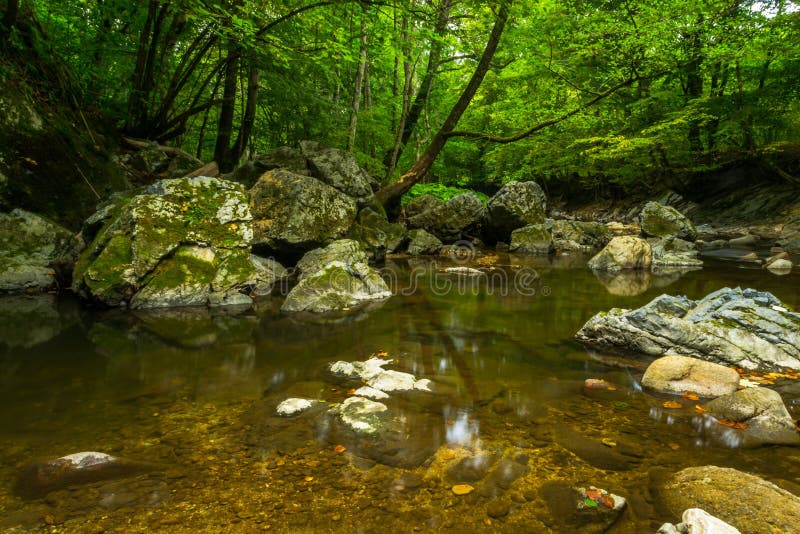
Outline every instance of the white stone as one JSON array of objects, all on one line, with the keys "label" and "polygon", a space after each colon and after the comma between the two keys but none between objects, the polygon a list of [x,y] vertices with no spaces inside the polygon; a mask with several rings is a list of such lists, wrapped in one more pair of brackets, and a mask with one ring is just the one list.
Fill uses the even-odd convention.
[{"label": "white stone", "polygon": [[387,411],[388,407],[384,404],[362,397],[355,396],[348,398],[341,404],[331,409],[330,412],[338,415],[343,423],[358,433],[367,434],[374,434],[378,432],[383,425],[381,418],[381,414]]},{"label": "white stone", "polygon": [[430,386],[432,383],[429,379],[418,379],[414,384],[414,389],[423,391],[427,391],[429,392],[431,391]]},{"label": "white stone", "polygon": [[354,364],[349,362],[341,361],[337,361],[330,365],[329,369],[331,373],[340,376],[353,377],[358,375]]},{"label": "white stone", "polygon": [[386,370],[368,380],[368,385],[374,388],[385,392],[396,391],[406,391],[414,389],[415,377],[408,373],[401,372],[390,370]]},{"label": "white stone", "polygon": [[709,514],[703,510],[698,508],[692,508],[684,511],[682,516],[682,520],[687,529],[690,534],[740,534],[739,530],[727,523]]},{"label": "white stone", "polygon": [[116,458],[105,453],[92,451],[86,451],[72,454],[58,458],[57,461],[68,461],[77,469],[81,469],[100,464],[109,463],[117,460]]},{"label": "white stone", "polygon": [[316,402],[308,399],[298,398],[289,398],[280,403],[277,407],[276,412],[279,416],[288,417],[296,415],[311,408]]},{"label": "white stone", "polygon": [[363,386],[355,391],[354,395],[359,396],[380,400],[384,399],[389,398],[388,394],[382,391],[369,386]]},{"label": "white stone", "polygon": [[777,259],[765,267],[772,272],[784,273],[792,270],[793,266],[792,262],[788,260],[784,259]]},{"label": "white stone", "polygon": [[477,269],[465,267],[450,267],[444,269],[444,272],[448,273],[464,275],[468,275],[472,276],[485,274],[483,272]]}]

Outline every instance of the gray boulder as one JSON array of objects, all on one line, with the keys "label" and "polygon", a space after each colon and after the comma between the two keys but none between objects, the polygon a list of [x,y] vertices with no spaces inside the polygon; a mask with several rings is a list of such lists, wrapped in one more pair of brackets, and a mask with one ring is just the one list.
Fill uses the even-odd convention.
[{"label": "gray boulder", "polygon": [[741,534],[738,529],[698,508],[691,508],[684,511],[682,518],[682,522],[677,525],[666,523],[660,527],[656,534]]},{"label": "gray boulder", "polygon": [[608,226],[602,223],[565,220],[555,220],[552,225],[552,232],[555,249],[559,251],[570,252],[574,251],[579,252],[592,253],[601,249],[607,245],[612,238],[612,233]]},{"label": "gray boulder", "polygon": [[643,239],[631,236],[617,236],[612,239],[605,248],[596,255],[589,261],[588,266],[593,270],[616,272],[631,269],[650,269],[652,262],[652,251],[649,243]]},{"label": "gray boulder", "polygon": [[422,229],[416,229],[408,232],[408,238],[407,253],[411,255],[432,255],[437,253],[442,248],[443,244],[439,239],[426,231]]},{"label": "gray boulder", "polygon": [[35,214],[20,209],[16,209],[9,213],[0,213],[0,293],[43,292],[57,288],[57,276],[65,274],[71,269],[83,243],[71,232],[55,223]]},{"label": "gray boulder", "polygon": [[253,186],[256,182],[265,172],[275,169],[282,169],[297,174],[310,176],[306,158],[298,151],[287,146],[283,146],[270,151],[244,163],[238,167],[231,173],[223,176],[226,179],[238,182],[249,188]]},{"label": "gray boulder", "polygon": [[423,229],[445,242],[451,242],[468,237],[468,233],[476,233],[485,211],[483,204],[478,197],[470,193],[465,193],[452,198],[444,204],[438,203],[432,209],[428,209],[414,216],[407,219],[408,227],[412,229]]},{"label": "gray boulder", "polygon": [[689,392],[708,397],[718,397],[732,393],[737,390],[739,382],[739,374],[733,369],[718,364],[684,356],[666,356],[656,360],[649,365],[642,379],[642,385],[646,388],[660,392],[669,393],[685,393]]},{"label": "gray boulder", "polygon": [[486,231],[494,240],[508,242],[512,231],[527,225],[545,223],[546,203],[546,197],[540,186],[535,182],[530,181],[524,182],[513,181],[504,185],[488,202],[486,212]]},{"label": "gray boulder", "polygon": [[746,423],[746,428],[735,432],[740,438],[738,445],[746,447],[775,444],[786,445],[800,445],[800,434],[779,393],[761,386],[734,392],[716,399],[705,405],[707,412],[719,419],[731,420],[736,423]]},{"label": "gray boulder", "polygon": [[312,275],[301,280],[289,293],[281,308],[282,311],[292,313],[304,311],[321,313],[349,308],[372,301],[388,298],[392,293],[379,273],[364,263],[347,264],[339,261],[333,261]]},{"label": "gray boulder", "polygon": [[333,242],[325,247],[312,250],[306,253],[298,262],[295,268],[298,275],[298,280],[302,280],[315,274],[332,262],[339,262],[349,265],[367,262],[367,255],[359,242],[351,239],[342,239]]},{"label": "gray boulder", "polygon": [[351,238],[360,242],[365,250],[369,252],[371,261],[381,261],[387,253],[394,253],[405,240],[406,232],[404,225],[397,223],[389,223],[385,213],[366,207],[359,212],[357,219],[348,233]]},{"label": "gray boulder", "polygon": [[295,252],[299,250],[309,250],[326,244],[345,235],[355,219],[357,212],[356,202],[345,194],[314,178],[296,174],[280,169],[274,169],[262,175],[250,191],[250,206],[254,221],[254,244],[263,244],[278,252]]},{"label": "gray boulder", "polygon": [[532,224],[514,230],[511,234],[511,243],[509,247],[509,251],[513,252],[537,254],[548,254],[554,250],[553,238],[546,224]]},{"label": "gray boulder", "polygon": [[784,368],[800,369],[800,314],[791,312],[771,294],[751,289],[723,288],[698,301],[686,298],[662,295],[637,310],[614,309],[596,315],[586,323],[576,335],[578,340],[588,346],[637,352],[653,356],[676,355],[692,356],[708,361],[762,371]]},{"label": "gray boulder", "polygon": [[683,511],[692,508],[700,508],[743,532],[795,532],[800,521],[800,498],[757,476],[734,469],[714,466],[704,466],[686,468],[668,477],[656,488],[659,500],[671,515],[680,516]]},{"label": "gray boulder", "polygon": [[331,186],[362,203],[370,200],[373,195],[373,179],[358,163],[351,153],[338,149],[325,147],[316,142],[304,141],[300,143],[302,153],[307,160],[312,176]]},{"label": "gray boulder", "polygon": [[656,202],[648,202],[643,208],[640,214],[639,220],[642,231],[647,236],[664,238],[671,237],[675,237],[689,241],[694,241],[697,237],[697,231],[693,223],[676,209],[670,206],[665,206]]},{"label": "gray boulder", "polygon": [[698,251],[694,243],[686,241],[676,237],[668,237],[666,238],[651,238],[647,240],[651,247],[652,253],[652,267],[655,269],[667,267],[702,267],[703,261],[697,258]]},{"label": "gray boulder", "polygon": [[405,215],[407,219],[431,210],[435,209],[442,203],[433,196],[429,194],[425,194],[413,198],[405,205],[404,209]]},{"label": "gray boulder", "polygon": [[122,201],[78,260],[73,275],[73,289],[82,296],[110,306],[129,305],[136,308],[206,305],[252,305],[250,293],[269,294],[274,283],[285,274],[281,265],[251,255],[250,246],[253,235],[252,220],[244,188],[237,183],[206,177],[161,180],[147,188],[143,193]]}]

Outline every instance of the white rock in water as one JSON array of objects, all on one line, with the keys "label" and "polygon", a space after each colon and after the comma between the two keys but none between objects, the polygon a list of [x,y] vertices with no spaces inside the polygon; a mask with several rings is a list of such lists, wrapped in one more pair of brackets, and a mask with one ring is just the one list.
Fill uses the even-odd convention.
[{"label": "white rock in water", "polygon": [[354,362],[357,374],[363,379],[368,381],[373,378],[384,372],[383,366],[393,362],[390,358],[389,360],[378,358],[371,358],[364,362]]},{"label": "white rock in water", "polygon": [[354,395],[359,396],[375,399],[379,400],[389,398],[388,394],[380,390],[373,388],[369,386],[363,386],[355,391]]},{"label": "white rock in water", "polygon": [[414,389],[419,390],[431,392],[430,385],[433,383],[428,379],[418,379],[414,384]]},{"label": "white rock in water", "polygon": [[353,363],[341,361],[337,361],[330,365],[329,369],[331,373],[340,376],[345,376],[350,377],[357,376],[358,374],[355,367]]},{"label": "white rock in water", "polygon": [[792,270],[793,266],[792,262],[788,260],[784,259],[777,259],[765,267],[769,270],[773,272],[784,273]]},{"label": "white rock in water", "polygon": [[682,516],[682,520],[689,533],[694,534],[741,534],[739,530],[727,523],[709,514],[703,510],[698,508],[692,508],[684,511]]},{"label": "white rock in water", "polygon": [[344,424],[356,432],[362,434],[375,434],[379,432],[386,423],[382,413],[387,411],[388,407],[381,403],[362,397],[348,397],[343,403],[332,408],[329,412],[338,415]]},{"label": "white rock in water", "polygon": [[374,388],[385,392],[396,391],[406,391],[414,389],[416,380],[414,376],[408,373],[389,370],[382,372],[368,380],[368,385]]},{"label": "white rock in water", "polygon": [[468,275],[472,276],[477,275],[483,275],[483,272],[477,269],[466,267],[450,267],[444,269],[444,272],[453,274]]},{"label": "white rock in water", "polygon": [[279,416],[287,417],[296,415],[311,408],[317,401],[300,398],[289,398],[280,403],[277,407],[276,411]]},{"label": "white rock in water", "polygon": [[67,461],[71,463],[74,468],[81,469],[100,464],[110,463],[116,461],[117,458],[102,452],[89,451],[85,451],[61,457],[56,460],[56,462]]}]

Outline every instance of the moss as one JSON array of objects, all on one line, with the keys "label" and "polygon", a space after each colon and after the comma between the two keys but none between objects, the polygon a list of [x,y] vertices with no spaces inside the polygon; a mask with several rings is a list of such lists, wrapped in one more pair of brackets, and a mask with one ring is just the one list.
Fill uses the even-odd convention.
[{"label": "moss", "polygon": [[198,257],[193,251],[194,247],[180,247],[173,256],[161,261],[153,272],[146,277],[143,285],[152,291],[165,290],[188,285],[210,285],[216,272],[216,261],[207,261]]},{"label": "moss", "polygon": [[89,288],[93,295],[101,300],[110,304],[118,304],[131,290],[131,283],[126,271],[132,267],[131,242],[127,235],[117,235],[110,239],[102,251],[86,270],[85,274],[82,279],[83,283]]}]

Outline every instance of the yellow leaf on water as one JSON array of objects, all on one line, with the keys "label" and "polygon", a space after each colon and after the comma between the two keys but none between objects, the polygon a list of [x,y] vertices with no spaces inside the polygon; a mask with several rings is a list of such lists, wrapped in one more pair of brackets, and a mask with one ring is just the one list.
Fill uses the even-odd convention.
[{"label": "yellow leaf on water", "polygon": [[465,495],[470,493],[474,490],[473,486],[466,484],[460,484],[452,486],[452,492],[456,495]]},{"label": "yellow leaf on water", "polygon": [[665,408],[672,409],[679,409],[683,407],[684,406],[680,403],[675,401],[666,401],[661,405]]},{"label": "yellow leaf on water", "polygon": [[337,453],[342,453],[346,451],[346,447],[340,444],[334,447],[334,451]]},{"label": "yellow leaf on water", "polygon": [[699,405],[695,405],[694,407],[695,411],[696,411],[701,414],[706,413],[706,409],[703,407]]},{"label": "yellow leaf on water", "polygon": [[682,394],[682,397],[689,400],[699,400],[699,396],[697,394],[690,392],[686,392]]}]

